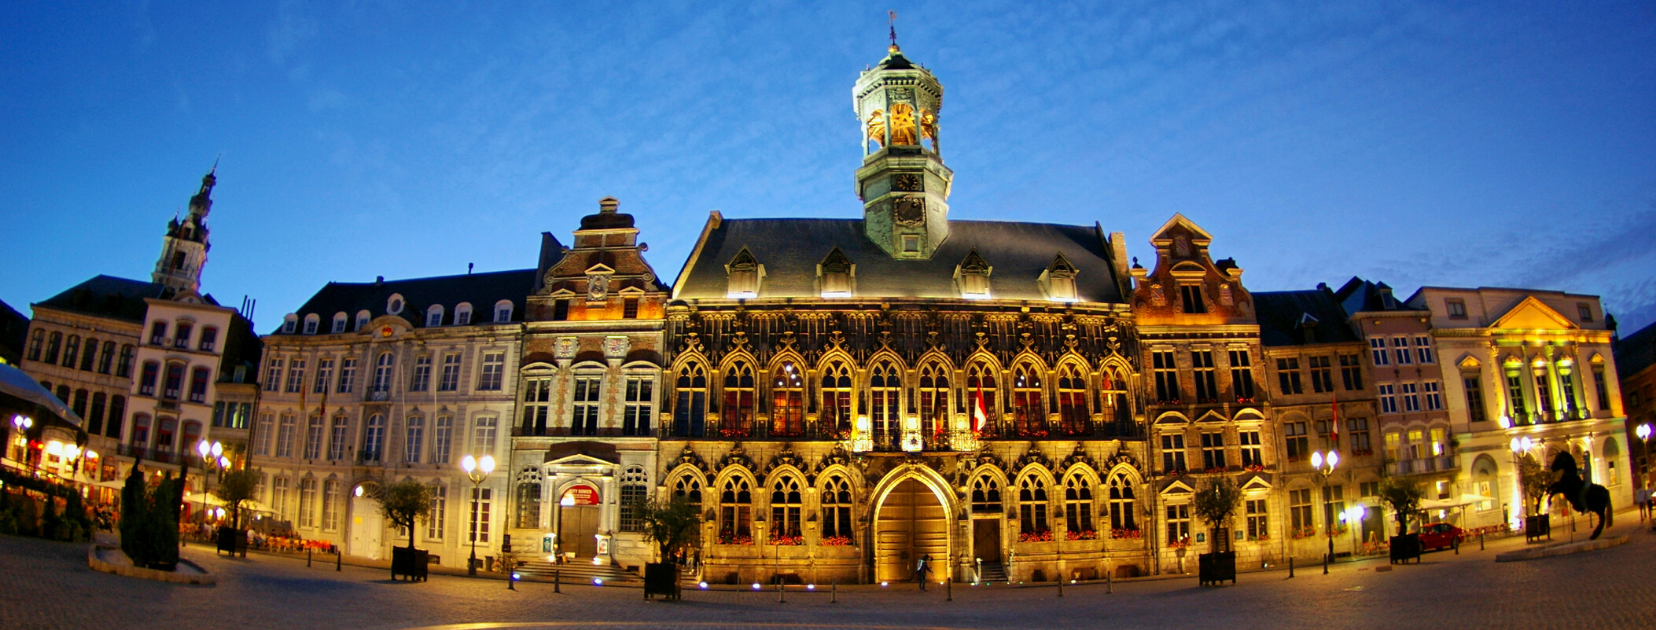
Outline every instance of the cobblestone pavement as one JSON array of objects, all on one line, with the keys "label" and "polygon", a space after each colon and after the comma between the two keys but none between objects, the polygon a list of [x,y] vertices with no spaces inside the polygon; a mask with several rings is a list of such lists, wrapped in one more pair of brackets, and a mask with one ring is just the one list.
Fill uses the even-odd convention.
[{"label": "cobblestone pavement", "polygon": [[837,605],[824,593],[788,592],[786,604],[776,602],[776,592],[694,591],[679,603],[642,602],[639,589],[565,585],[557,595],[550,584],[522,583],[514,593],[502,581],[439,576],[420,584],[392,582],[384,570],[346,566],[341,573],[322,563],[307,569],[302,560],[253,555],[247,560],[217,558],[203,548],[191,547],[185,555],[219,575],[218,586],[194,588],[97,573],[85,566],[86,546],[0,536],[0,629],[17,630],[40,628],[549,628],[558,627],[808,628],[903,627],[958,628],[1194,627],[1409,628],[1656,628],[1656,536],[1628,512],[1609,535],[1631,534],[1631,543],[1598,551],[1517,563],[1493,563],[1495,553],[1523,547],[1521,538],[1493,542],[1481,553],[1473,543],[1456,556],[1449,552],[1429,553],[1423,562],[1376,573],[1383,560],[1339,564],[1325,577],[1319,567],[1304,567],[1293,580],[1278,571],[1242,575],[1235,586],[1199,588],[1193,578],[1118,583],[1109,595],[1103,585],[1068,586],[1060,599],[1056,588],[956,587],[951,603],[940,588],[922,594],[912,586],[841,588]]}]

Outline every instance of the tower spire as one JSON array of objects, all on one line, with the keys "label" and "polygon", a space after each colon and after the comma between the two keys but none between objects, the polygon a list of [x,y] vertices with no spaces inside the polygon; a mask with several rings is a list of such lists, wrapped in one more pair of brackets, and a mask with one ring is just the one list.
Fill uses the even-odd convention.
[{"label": "tower spire", "polygon": [[892,10],[888,10],[888,21],[890,44],[889,51],[895,53],[900,51],[897,41],[895,30],[896,11]]},{"label": "tower spire", "polygon": [[862,73],[853,89],[853,108],[863,128],[861,142],[864,156],[862,167],[856,171],[857,191],[865,207],[864,226],[867,237],[896,259],[927,260],[948,237],[947,200],[953,173],[943,165],[939,144],[940,110],[943,98],[943,86],[930,71],[909,61],[896,45],[895,12],[890,11],[890,52],[877,66]]}]

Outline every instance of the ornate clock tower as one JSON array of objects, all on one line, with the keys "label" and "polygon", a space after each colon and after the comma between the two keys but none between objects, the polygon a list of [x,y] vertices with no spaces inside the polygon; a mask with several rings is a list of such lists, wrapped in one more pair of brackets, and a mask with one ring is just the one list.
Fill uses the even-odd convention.
[{"label": "ornate clock tower", "polygon": [[953,174],[942,162],[938,134],[943,88],[931,72],[905,59],[893,36],[888,55],[877,66],[862,73],[854,87],[854,109],[862,125],[863,165],[856,171],[857,191],[865,206],[864,234],[896,259],[927,260],[949,236],[947,199]]}]

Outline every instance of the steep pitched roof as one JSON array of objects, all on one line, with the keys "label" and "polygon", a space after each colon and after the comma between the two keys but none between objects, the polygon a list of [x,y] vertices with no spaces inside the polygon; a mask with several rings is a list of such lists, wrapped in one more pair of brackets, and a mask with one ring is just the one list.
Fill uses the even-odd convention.
[{"label": "steep pitched roof", "polygon": [[1656,322],[1638,331],[1615,342],[1613,349],[1617,372],[1621,378],[1625,379],[1639,373],[1656,362]]},{"label": "steep pitched roof", "polygon": [[1424,311],[1427,309],[1413,307],[1395,298],[1391,287],[1383,282],[1375,282],[1353,277],[1339,289],[1333,293],[1348,316],[1361,312],[1392,311]]},{"label": "steep pitched roof", "polygon": [[4,302],[0,300],[0,356],[9,361],[15,362],[20,359],[26,340],[27,330],[30,323],[30,319]]},{"label": "steep pitched roof", "polygon": [[[172,291],[160,283],[140,281],[104,275],[98,275],[35,305],[82,314],[143,323],[147,309],[144,298],[171,298]],[[210,296],[202,296],[209,303],[218,305]]]},{"label": "steep pitched roof", "polygon": [[857,297],[960,297],[954,283],[955,270],[974,249],[994,270],[990,288],[995,299],[1046,300],[1037,280],[1059,254],[1080,270],[1076,283],[1080,300],[1095,302],[1123,302],[1103,235],[1097,227],[1015,222],[950,220],[948,237],[929,260],[896,260],[865,236],[862,219],[722,219],[706,231],[706,237],[681,271],[676,299],[724,298],[728,289],[726,267],[745,247],[765,270],[759,298],[817,297],[816,267],[836,246],[857,268]]},{"label": "steep pitched roof", "polygon": [[1346,314],[1332,292],[1324,288],[1312,290],[1253,293],[1262,342],[1266,346],[1285,346],[1357,342],[1361,341],[1348,324]]},{"label": "steep pitched roof", "polygon": [[473,324],[493,323],[492,309],[499,300],[505,299],[514,302],[513,321],[521,321],[526,297],[534,285],[536,269],[517,270],[366,283],[348,283],[330,282],[314,295],[296,313],[302,321],[307,314],[316,313],[323,322],[324,332],[335,313],[344,312],[351,320],[359,310],[366,310],[375,317],[385,314],[388,301],[393,294],[401,294],[406,304],[400,315],[417,327],[425,327],[425,311],[433,304],[444,305],[444,324],[452,323],[456,305],[462,302],[470,303],[474,309]]}]

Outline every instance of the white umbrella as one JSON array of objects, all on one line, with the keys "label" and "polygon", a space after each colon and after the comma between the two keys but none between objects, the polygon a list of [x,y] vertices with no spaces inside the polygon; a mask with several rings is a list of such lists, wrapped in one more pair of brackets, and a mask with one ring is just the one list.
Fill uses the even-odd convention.
[{"label": "white umbrella", "polygon": [[52,419],[58,420],[77,430],[82,427],[82,420],[66,405],[27,374],[10,365],[0,364],[0,392],[24,402],[36,405],[53,415]]}]

